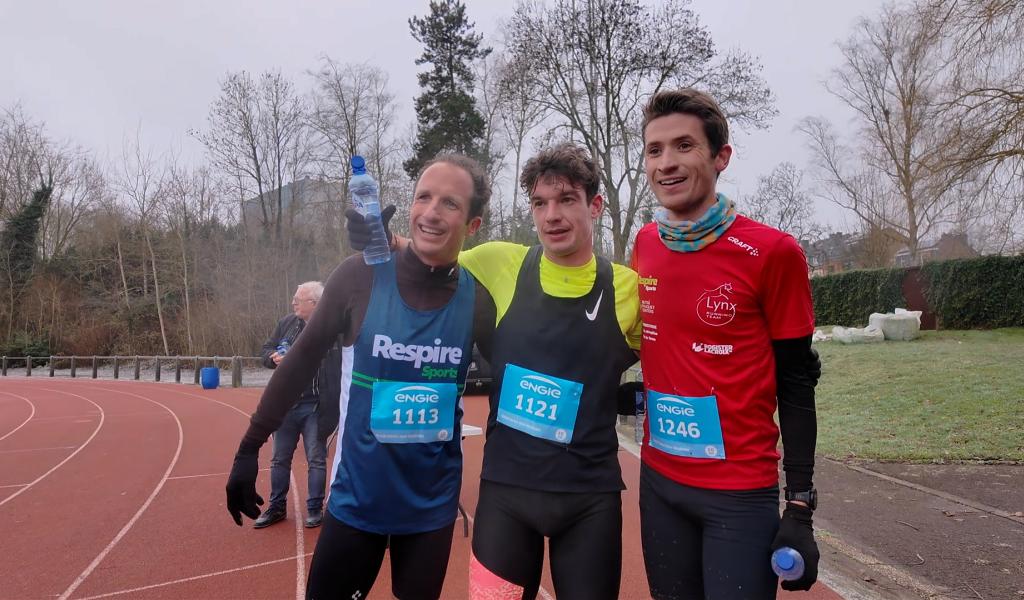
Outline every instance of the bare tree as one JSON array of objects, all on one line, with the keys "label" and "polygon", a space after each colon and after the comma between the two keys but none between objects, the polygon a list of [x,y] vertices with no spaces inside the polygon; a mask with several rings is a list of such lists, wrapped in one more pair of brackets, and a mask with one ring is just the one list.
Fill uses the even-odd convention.
[{"label": "bare tree", "polygon": [[[221,85],[221,93],[211,106],[207,131],[194,133],[206,147],[212,163],[226,175],[229,180],[237,183],[239,194],[243,201],[254,196],[257,211],[254,215],[263,231],[273,234],[274,241],[281,242],[286,218],[284,211],[282,189],[287,182],[294,180],[309,164],[306,103],[295,91],[293,84],[278,72],[265,72],[256,81],[245,71],[229,74]],[[247,218],[246,206],[243,202],[242,217]]]},{"label": "bare tree", "polygon": [[800,241],[811,241],[820,237],[822,232],[822,226],[814,222],[814,210],[810,196],[803,186],[803,174],[792,162],[782,162],[774,168],[770,174],[759,178],[756,195],[743,200],[741,209],[748,217],[790,234]]},{"label": "bare tree", "polygon": [[163,298],[160,287],[160,271],[153,241],[154,231],[166,190],[166,173],[157,162],[149,151],[143,149],[138,131],[134,140],[125,140],[123,145],[120,181],[120,190],[137,220],[141,236],[148,253],[153,281],[155,303],[164,355],[170,355],[166,325],[164,317]]},{"label": "bare tree", "polygon": [[647,96],[667,86],[698,87],[710,90],[722,104],[733,124],[740,127],[764,127],[775,112],[772,94],[760,76],[757,61],[740,52],[720,56],[706,30],[684,0],[668,0],[652,8],[636,0],[557,0],[550,6],[531,0],[518,5],[508,25],[509,60],[520,74],[532,80],[529,89],[537,91],[532,99],[558,118],[560,126],[571,130],[571,137],[585,145],[599,162],[613,244],[614,260],[623,260],[644,199],[650,198],[642,166],[641,109]]},{"label": "bare tree", "polygon": [[908,248],[915,259],[922,239],[954,221],[958,187],[964,182],[968,172],[955,166],[960,139],[951,132],[940,98],[948,71],[942,52],[942,41],[931,18],[915,18],[914,9],[888,6],[875,19],[862,19],[850,39],[840,46],[845,60],[826,87],[855,113],[858,125],[858,146],[844,150],[827,120],[806,118],[799,127],[807,137],[833,201]]},{"label": "bare tree", "polygon": [[47,163],[50,143],[45,134],[42,124],[32,121],[25,113],[20,105],[16,105],[0,114],[0,220],[5,219],[18,210],[31,199]]},{"label": "bare tree", "polygon": [[311,73],[315,81],[310,122],[316,134],[315,154],[321,180],[338,184],[336,202],[328,208],[328,218],[335,223],[338,257],[349,253],[348,245],[343,235],[343,213],[349,204],[348,183],[351,176],[350,158],[357,154],[364,156],[371,172],[378,182],[382,201],[395,203],[401,196],[402,182],[405,178],[401,165],[400,146],[392,132],[396,116],[397,104],[386,73],[379,68],[366,64],[339,63],[328,57],[323,57],[319,71]]},{"label": "bare tree", "polygon": [[511,63],[501,57],[497,57],[495,67],[498,78],[498,111],[505,140],[513,159],[511,183],[509,226],[504,228],[504,235],[515,242],[532,243],[535,238],[528,209],[529,203],[525,195],[520,199],[519,179],[524,160],[523,156],[526,142],[533,131],[547,116],[548,109],[545,105],[534,100],[540,93],[537,81],[522,70],[526,65],[519,63]]}]

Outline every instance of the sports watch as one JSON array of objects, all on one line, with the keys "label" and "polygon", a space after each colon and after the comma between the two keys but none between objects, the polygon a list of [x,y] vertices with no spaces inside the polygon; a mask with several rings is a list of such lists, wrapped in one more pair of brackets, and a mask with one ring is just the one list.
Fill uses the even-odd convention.
[{"label": "sports watch", "polygon": [[817,494],[816,489],[812,488],[810,490],[801,492],[793,492],[786,488],[785,493],[785,499],[787,502],[792,501],[800,501],[806,503],[807,505],[812,511],[816,509],[817,505]]}]

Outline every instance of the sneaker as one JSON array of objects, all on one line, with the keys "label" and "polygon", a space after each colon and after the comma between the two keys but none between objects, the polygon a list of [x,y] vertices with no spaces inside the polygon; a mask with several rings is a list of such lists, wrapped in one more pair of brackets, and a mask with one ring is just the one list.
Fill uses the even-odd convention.
[{"label": "sneaker", "polygon": [[308,510],[308,515],[305,521],[305,528],[314,528],[318,527],[322,524],[323,516],[323,508],[317,508]]},{"label": "sneaker", "polygon": [[271,506],[256,519],[253,526],[256,529],[264,528],[285,519],[286,515],[286,509],[283,507],[279,507]]}]

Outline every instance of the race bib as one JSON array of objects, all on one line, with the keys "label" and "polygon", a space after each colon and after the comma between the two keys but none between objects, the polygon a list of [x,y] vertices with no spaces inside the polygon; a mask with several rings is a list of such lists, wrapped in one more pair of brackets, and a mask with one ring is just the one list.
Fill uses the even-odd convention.
[{"label": "race bib", "polygon": [[650,435],[650,446],[673,455],[695,458],[724,460],[726,457],[716,396],[694,397],[679,396],[648,390],[648,420]]},{"label": "race bib", "polygon": [[374,382],[371,408],[370,425],[373,434],[380,443],[422,443],[450,441],[453,437],[455,410],[457,398],[457,385],[453,383],[426,383]]},{"label": "race bib", "polygon": [[503,424],[535,437],[568,444],[572,438],[583,388],[583,384],[540,373],[511,364],[506,364],[498,406],[497,421]]}]

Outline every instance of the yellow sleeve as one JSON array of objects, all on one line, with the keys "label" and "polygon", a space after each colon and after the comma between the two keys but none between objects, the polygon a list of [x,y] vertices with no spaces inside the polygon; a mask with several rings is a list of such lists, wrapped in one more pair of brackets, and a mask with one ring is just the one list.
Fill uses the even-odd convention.
[{"label": "yellow sleeve", "polygon": [[628,344],[633,350],[639,350],[642,336],[642,322],[640,316],[640,306],[638,294],[638,274],[628,267],[613,263],[614,284],[616,295],[616,316]]},{"label": "yellow sleeve", "polygon": [[507,242],[493,241],[462,251],[459,256],[459,263],[471,273],[490,293],[496,305],[496,323],[498,323],[507,311],[512,301],[519,272],[530,247]]}]

